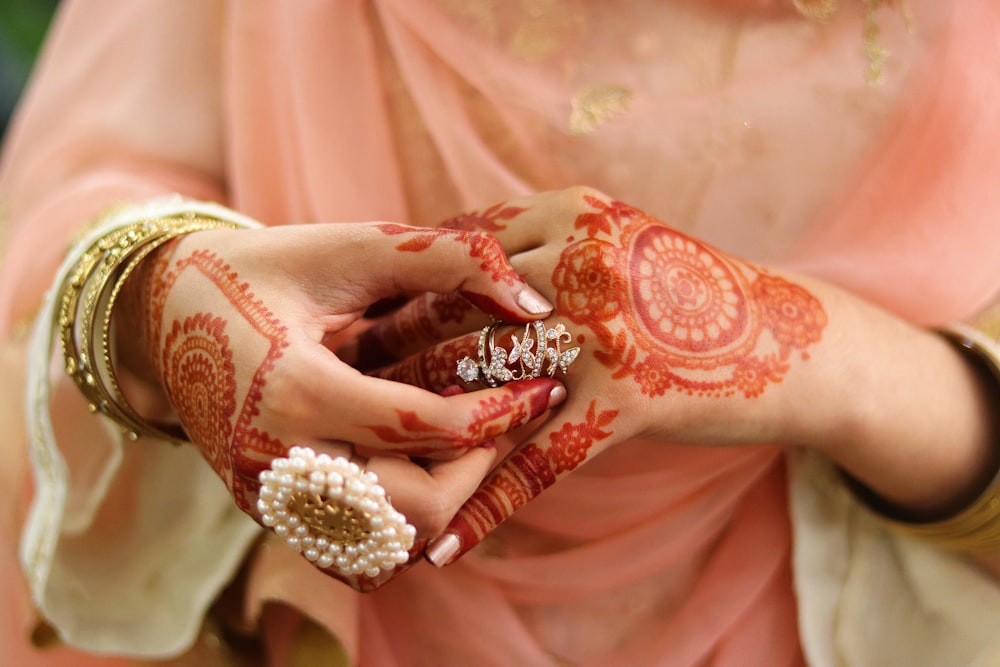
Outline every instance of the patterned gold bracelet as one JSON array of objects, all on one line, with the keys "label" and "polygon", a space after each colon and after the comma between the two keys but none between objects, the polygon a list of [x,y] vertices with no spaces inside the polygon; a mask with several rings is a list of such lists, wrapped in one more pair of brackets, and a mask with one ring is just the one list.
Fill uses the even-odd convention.
[{"label": "patterned gold bracelet", "polygon": [[141,261],[166,242],[191,232],[221,229],[241,229],[243,225],[203,216],[180,215],[134,222],[116,228],[102,236],[85,249],[60,287],[56,297],[58,305],[55,325],[58,329],[66,371],[87,400],[89,409],[104,414],[119,424],[128,438],[134,441],[144,435],[170,440],[177,438],[141,418],[126,400],[116,378],[111,351],[111,323],[114,304],[126,281]]},{"label": "patterned gold bracelet", "polygon": [[[855,487],[855,493],[873,509],[881,515],[881,519],[894,531],[910,535],[925,541],[953,551],[970,554],[1000,553],[1000,469],[985,490],[966,508],[953,516],[938,521],[912,522],[894,518],[891,511],[885,510],[869,491]],[[987,310],[968,322],[953,324],[941,329],[940,333],[974,361],[990,372],[994,380],[1000,383],[1000,303]]]}]

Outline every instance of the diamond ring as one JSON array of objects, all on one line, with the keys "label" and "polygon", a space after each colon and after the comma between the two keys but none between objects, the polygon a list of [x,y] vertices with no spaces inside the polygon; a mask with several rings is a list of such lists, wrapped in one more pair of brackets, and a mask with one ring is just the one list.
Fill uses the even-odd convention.
[{"label": "diamond ring", "polygon": [[525,324],[521,337],[513,336],[510,350],[495,344],[495,332],[502,322],[495,322],[483,328],[480,333],[477,346],[478,360],[465,356],[457,361],[456,372],[461,379],[467,382],[479,381],[490,388],[506,382],[539,377],[544,373],[553,378],[557,371],[567,372],[568,368],[578,357],[581,348],[576,346],[563,350],[563,344],[572,342],[573,337],[560,322],[548,328],[540,320]]}]

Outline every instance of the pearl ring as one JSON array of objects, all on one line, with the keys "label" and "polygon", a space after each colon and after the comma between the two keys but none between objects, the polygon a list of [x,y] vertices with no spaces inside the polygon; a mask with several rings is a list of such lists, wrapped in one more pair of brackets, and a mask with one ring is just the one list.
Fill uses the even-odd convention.
[{"label": "pearl ring", "polygon": [[322,569],[333,568],[345,577],[363,575],[374,577],[408,561],[417,531],[390,503],[374,472],[366,471],[346,458],[317,454],[309,447],[291,447],[286,458],[277,458],[259,476],[261,487],[257,506],[263,524],[271,528],[287,545]]}]

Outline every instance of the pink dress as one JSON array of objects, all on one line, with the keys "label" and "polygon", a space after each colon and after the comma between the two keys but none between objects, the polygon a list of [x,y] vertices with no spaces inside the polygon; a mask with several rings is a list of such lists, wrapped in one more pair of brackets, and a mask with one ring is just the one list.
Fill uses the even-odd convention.
[{"label": "pink dress", "polygon": [[[7,251],[0,270],[0,322],[7,353],[0,394],[19,402],[19,324],[32,314],[73,234],[102,209],[174,192],[220,202],[270,225],[324,221],[393,220],[425,225],[513,196],[581,183],[597,187],[733,254],[829,279],[917,323],[932,324],[967,315],[986,303],[1000,286],[1000,159],[1000,6],[992,0],[912,0],[904,13],[883,8],[877,45],[889,49],[879,83],[866,81],[862,2],[847,1],[829,24],[805,19],[786,2],[535,0],[382,0],[329,3],[108,0],[65,4],[7,148],[0,181]],[[818,643],[800,641],[797,595],[809,582],[793,578],[786,454],[773,447],[733,450],[634,442],[609,450],[528,505],[476,550],[443,571],[421,564],[375,594],[360,597],[277,545],[238,544],[246,555],[244,613],[251,626],[263,617],[270,664],[293,664],[304,627],[325,627],[357,665],[768,665],[827,664]],[[0,611],[5,656],[20,665],[119,664],[116,658],[85,659],[71,649],[37,652],[25,641],[36,621],[26,589],[9,573],[2,593],[18,603]],[[59,543],[91,563],[114,562],[117,535],[132,528],[105,518],[130,515],[118,480],[94,500],[103,510]],[[3,440],[13,511],[1,526],[3,572],[14,573],[17,534],[31,493],[23,436]],[[75,643],[112,654],[117,641],[146,641],[120,629],[88,626],[86,603],[60,599],[58,630]],[[70,588],[113,578],[65,557],[54,570]],[[191,586],[190,598],[212,598],[233,573],[230,569]],[[194,636],[180,632],[171,641],[146,628],[149,644],[183,652]],[[68,461],[88,461],[86,438],[59,440]],[[72,487],[84,494],[95,474],[71,468]],[[129,451],[125,465],[143,469],[143,452]],[[204,610],[204,603],[177,603],[178,610]],[[142,609],[142,596],[131,590],[128,603]],[[282,603],[260,617],[264,602]]]}]

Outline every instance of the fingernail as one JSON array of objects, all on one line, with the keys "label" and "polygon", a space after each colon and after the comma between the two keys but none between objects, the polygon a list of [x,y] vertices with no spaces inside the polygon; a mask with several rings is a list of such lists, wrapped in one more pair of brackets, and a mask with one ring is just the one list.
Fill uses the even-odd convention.
[{"label": "fingernail", "polygon": [[453,533],[445,533],[434,541],[430,545],[425,552],[425,556],[435,567],[442,567],[449,564],[460,549],[461,543],[457,535]]},{"label": "fingernail", "polygon": [[565,399],[567,395],[565,387],[561,385],[557,385],[550,391],[548,403],[548,408],[552,408],[562,403]]},{"label": "fingernail", "polygon": [[545,314],[553,310],[553,306],[539,293],[530,286],[526,286],[516,295],[516,301],[521,308],[530,313],[535,314]]}]

